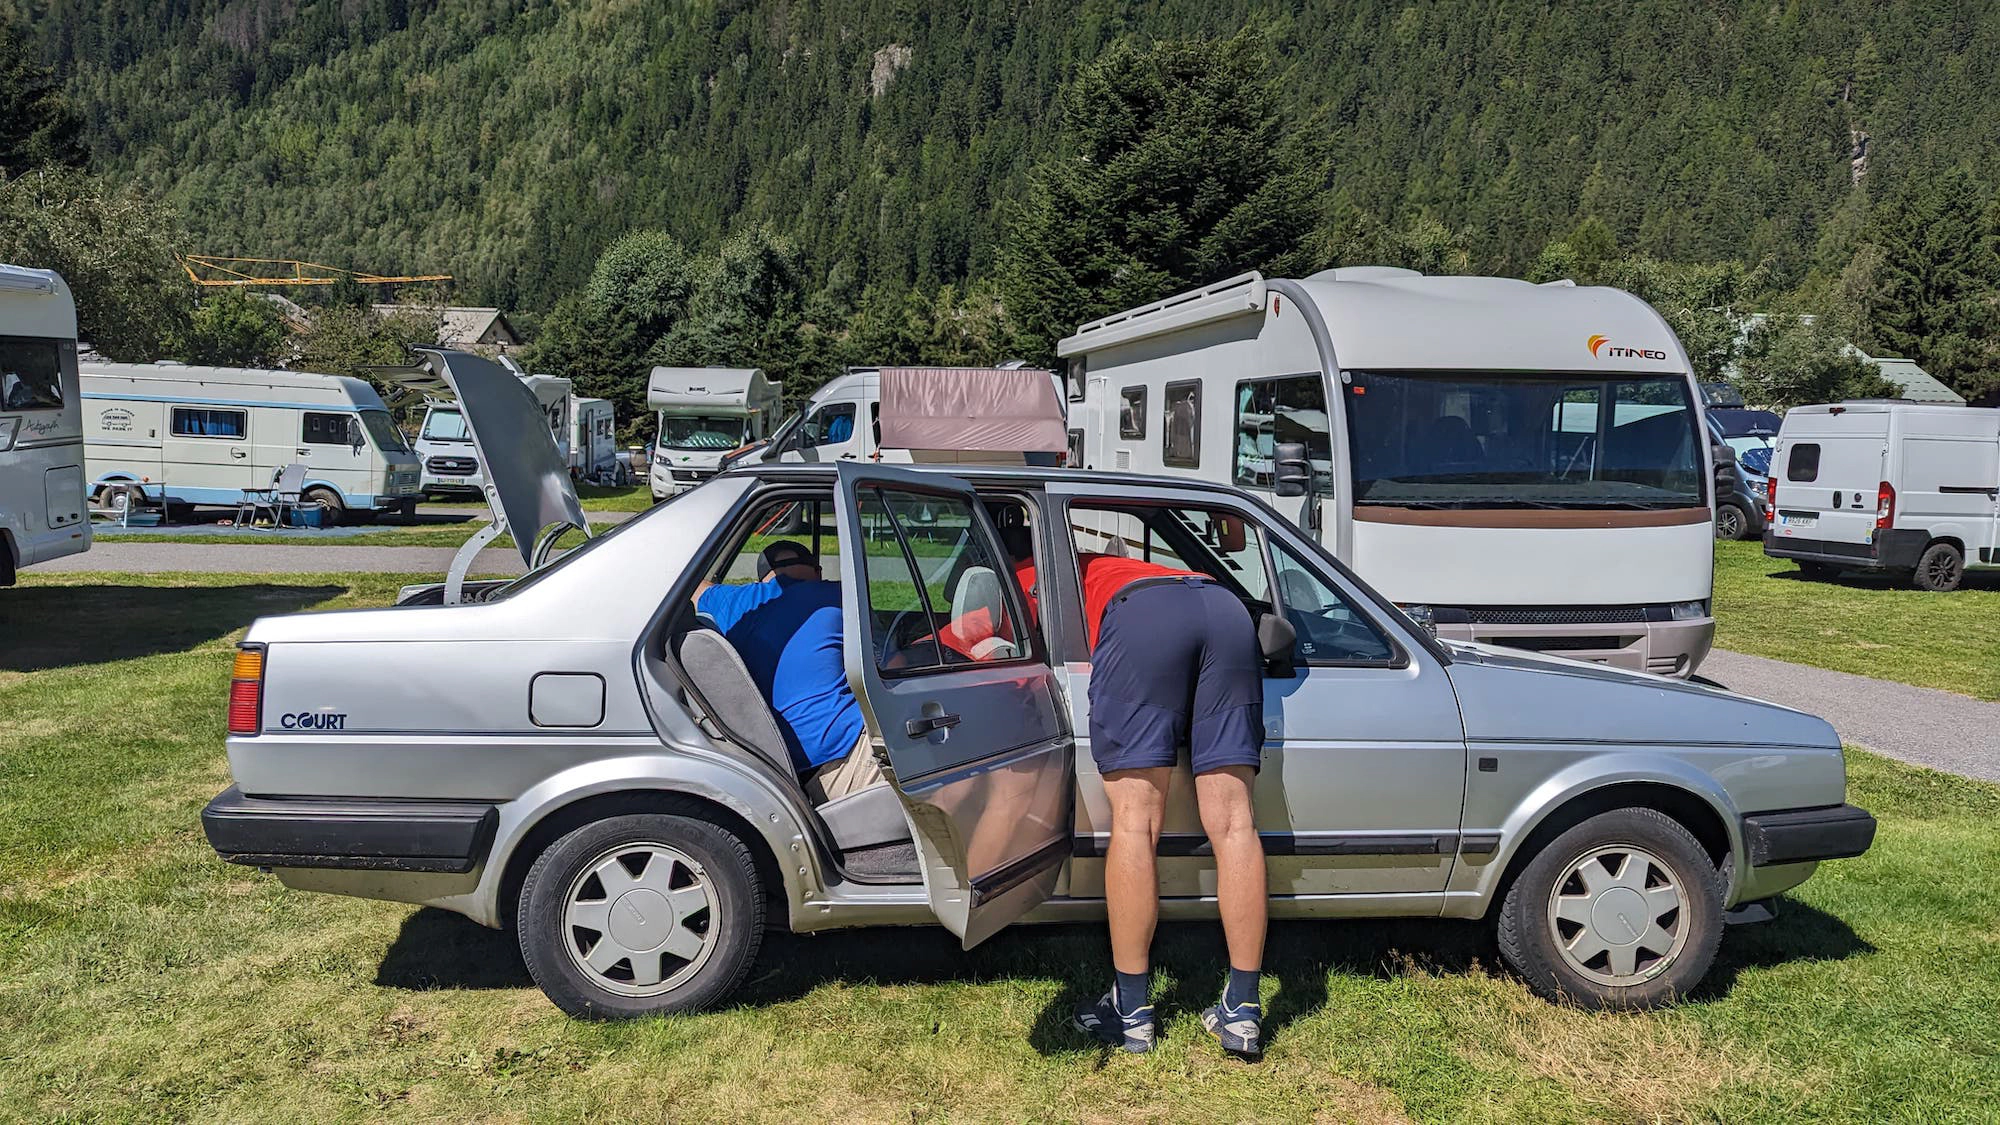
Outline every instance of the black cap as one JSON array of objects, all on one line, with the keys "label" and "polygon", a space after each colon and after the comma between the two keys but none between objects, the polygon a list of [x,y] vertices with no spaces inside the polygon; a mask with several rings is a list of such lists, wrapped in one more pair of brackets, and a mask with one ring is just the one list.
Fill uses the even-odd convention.
[{"label": "black cap", "polygon": [[785,567],[802,563],[816,565],[818,561],[810,550],[798,542],[787,540],[780,540],[769,545],[760,553],[757,563],[757,573],[759,580],[766,578],[774,571]]}]

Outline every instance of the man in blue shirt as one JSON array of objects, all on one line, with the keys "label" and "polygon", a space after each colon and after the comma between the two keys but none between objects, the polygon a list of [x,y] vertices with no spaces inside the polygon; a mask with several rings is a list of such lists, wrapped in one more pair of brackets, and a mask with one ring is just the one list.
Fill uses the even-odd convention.
[{"label": "man in blue shirt", "polygon": [[758,583],[708,586],[697,594],[696,609],[712,620],[743,659],[756,685],[777,716],[779,727],[809,795],[823,803],[882,782],[880,768],[868,746],[862,713],[845,676],[840,585],[821,578],[820,566],[810,550],[797,542],[781,540],[768,546],[758,558]]}]

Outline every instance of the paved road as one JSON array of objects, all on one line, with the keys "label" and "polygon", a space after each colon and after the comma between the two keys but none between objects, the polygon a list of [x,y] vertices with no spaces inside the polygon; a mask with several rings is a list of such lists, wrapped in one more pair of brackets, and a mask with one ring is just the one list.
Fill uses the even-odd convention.
[{"label": "paved road", "polygon": [[1738,693],[1784,704],[1828,719],[1844,740],[1906,762],[2000,783],[2000,705],[1953,693],[1718,650],[1702,664],[1699,675]]},{"label": "paved road", "polygon": [[[457,549],[449,547],[385,546],[344,546],[163,543],[124,540],[95,542],[88,552],[37,565],[34,572],[229,573],[320,573],[369,572],[444,576]],[[523,571],[519,555],[512,550],[483,550],[471,573],[475,575],[515,575]]]}]

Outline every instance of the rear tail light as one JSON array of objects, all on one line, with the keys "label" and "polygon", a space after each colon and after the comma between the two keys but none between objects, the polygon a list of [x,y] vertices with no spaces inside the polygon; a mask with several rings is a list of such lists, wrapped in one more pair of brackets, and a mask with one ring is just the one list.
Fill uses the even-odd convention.
[{"label": "rear tail light", "polygon": [[1766,489],[1767,493],[1767,503],[1770,508],[1775,509],[1776,505],[1778,482],[1775,472],[1767,478]]},{"label": "rear tail light", "polygon": [[1888,482],[1881,482],[1878,487],[1877,519],[1875,525],[1877,529],[1889,529],[1893,522],[1895,507],[1895,491]]},{"label": "rear tail light", "polygon": [[240,646],[235,656],[229,693],[227,730],[230,735],[249,736],[258,734],[261,729],[261,698],[265,651],[262,645],[245,644]]}]

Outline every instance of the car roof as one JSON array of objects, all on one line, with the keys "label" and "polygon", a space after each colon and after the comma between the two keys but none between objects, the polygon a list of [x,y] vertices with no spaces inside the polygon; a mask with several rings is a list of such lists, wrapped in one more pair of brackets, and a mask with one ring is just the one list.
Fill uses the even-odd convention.
[{"label": "car roof", "polygon": [[[1052,467],[939,463],[935,464],[896,463],[892,467],[899,472],[912,471],[962,479],[973,483],[1027,486],[1058,483],[1155,488],[1222,493],[1237,496],[1247,495],[1234,487],[1197,478]],[[791,480],[830,483],[837,471],[834,464],[790,462],[737,466],[725,471],[721,476],[753,476],[770,480]]]}]

